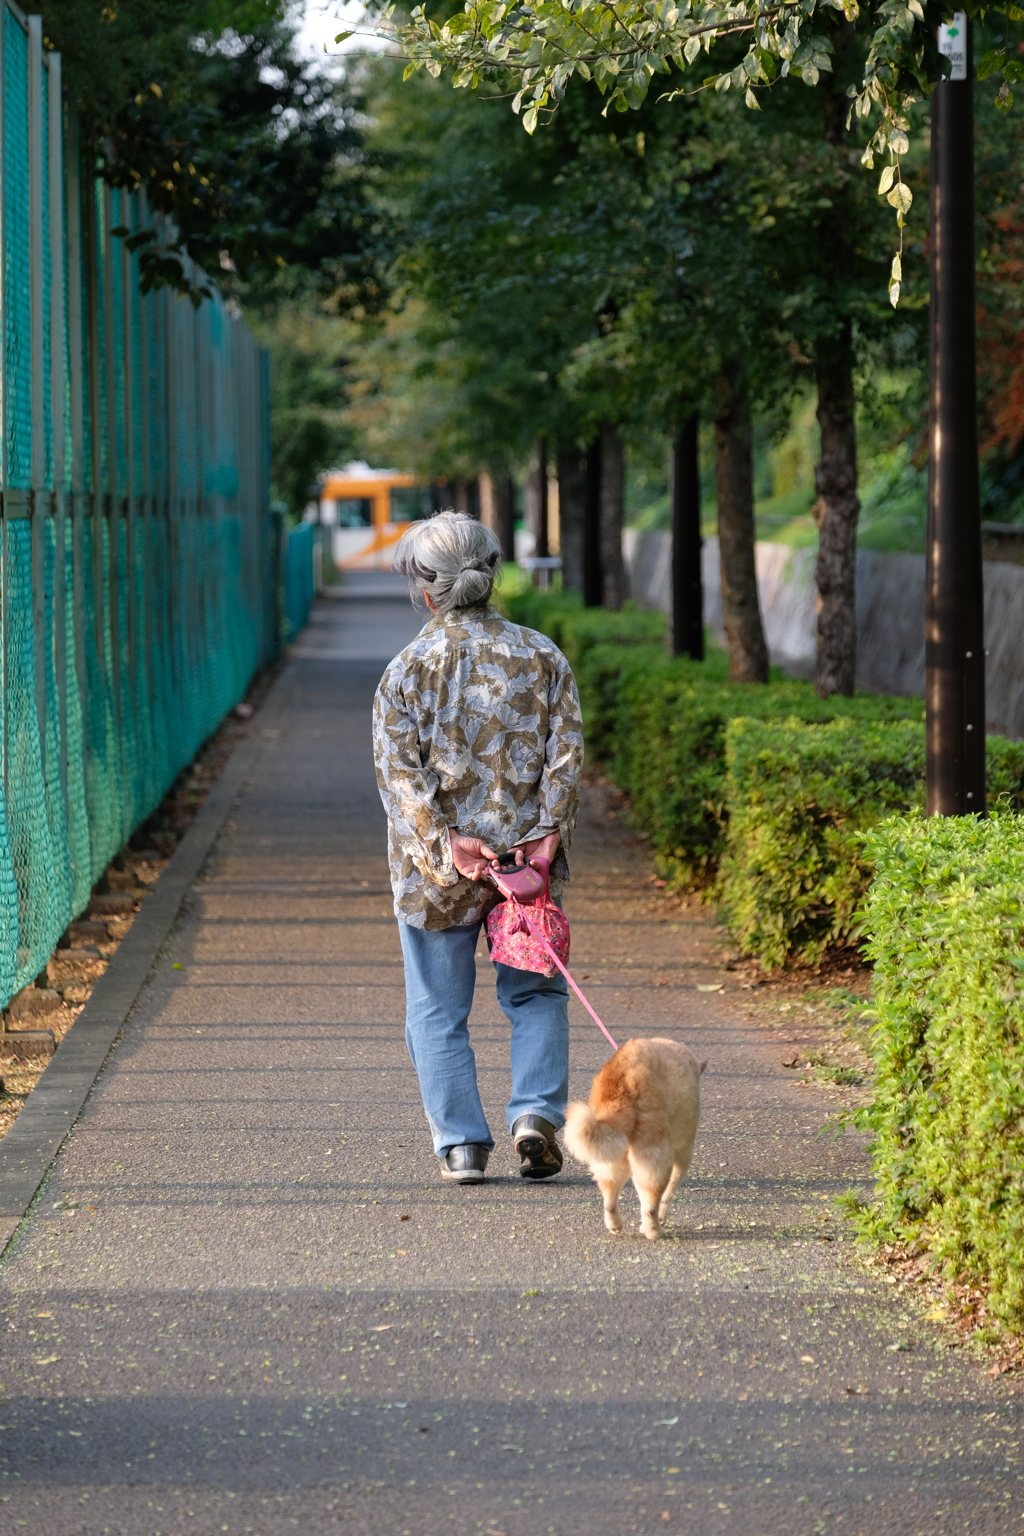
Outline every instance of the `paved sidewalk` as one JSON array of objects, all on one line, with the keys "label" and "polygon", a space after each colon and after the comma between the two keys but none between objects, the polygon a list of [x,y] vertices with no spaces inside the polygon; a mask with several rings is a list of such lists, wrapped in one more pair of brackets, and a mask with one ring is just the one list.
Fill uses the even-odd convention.
[{"label": "paved sidewalk", "polygon": [[[737,992],[698,993],[697,984],[725,980],[713,918],[699,910],[680,913],[649,890],[644,851],[590,790],[566,905],[574,926],[574,966],[615,1034],[669,1034],[708,1056],[704,1126],[669,1241],[649,1245],[632,1229],[620,1240],[604,1235],[596,1189],[576,1167],[553,1184],[524,1185],[503,1132],[508,1040],[484,961],[474,1024],[485,1101],[499,1139],[487,1185],[460,1190],[440,1183],[402,1037],[403,987],[369,742],[369,706],[384,661],[416,628],[403,602],[364,583],[364,595],[324,601],[256,724],[265,746],[257,768],[40,1198],[0,1270],[3,1316],[0,1527],[51,1536],[158,1536],[352,1532],[362,1536],[603,1536],[680,1530],[707,1536],[789,1536],[1018,1531],[1024,1511],[1018,1400],[977,1361],[946,1350],[910,1300],[861,1269],[830,1200],[865,1173],[857,1139],[819,1137],[828,1106],[814,1087],[798,1091],[753,1032],[736,1022]],[[574,1003],[574,1092],[583,1094],[606,1052],[599,1034]]]}]

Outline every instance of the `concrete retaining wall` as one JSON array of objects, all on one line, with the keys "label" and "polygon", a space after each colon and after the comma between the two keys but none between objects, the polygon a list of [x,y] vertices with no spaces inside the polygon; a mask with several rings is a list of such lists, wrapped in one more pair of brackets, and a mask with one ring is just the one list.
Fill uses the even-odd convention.
[{"label": "concrete retaining wall", "polygon": [[[870,691],[922,695],[924,688],[924,556],[907,554],[887,555],[861,550],[857,562],[858,686]],[[793,675],[813,676],[816,635],[815,551],[759,541],[756,547],[758,585],[766,636],[773,661]],[[988,728],[1024,739],[1024,566],[1000,562],[984,562],[986,645],[989,651],[986,677]],[[623,540],[635,599],[644,606],[669,611],[671,538],[669,533],[642,533],[627,529]],[[706,622],[724,644],[717,538],[704,541],[703,562]]]}]

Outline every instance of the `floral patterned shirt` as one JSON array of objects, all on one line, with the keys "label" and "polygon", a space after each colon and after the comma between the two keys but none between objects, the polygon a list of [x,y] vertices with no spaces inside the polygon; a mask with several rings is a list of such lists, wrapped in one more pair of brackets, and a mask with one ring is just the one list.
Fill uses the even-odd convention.
[{"label": "floral patterned shirt", "polygon": [[430,929],[469,926],[481,920],[500,897],[492,885],[463,878],[453,865],[448,831],[481,838],[499,854],[523,841],[559,831],[562,843],[551,868],[553,896],[569,877],[566,857],[576,821],[583,756],[582,722],[577,689],[566,659],[548,637],[510,622],[491,608],[481,607],[432,616],[415,640],[390,663],[376,692],[373,729],[377,780],[389,823],[389,859],[396,915],[411,926]]}]

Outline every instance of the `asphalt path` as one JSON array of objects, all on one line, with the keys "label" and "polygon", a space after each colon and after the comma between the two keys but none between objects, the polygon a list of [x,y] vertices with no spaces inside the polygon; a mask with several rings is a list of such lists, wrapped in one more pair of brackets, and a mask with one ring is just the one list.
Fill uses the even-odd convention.
[{"label": "asphalt path", "polygon": [[[600,1536],[680,1530],[708,1536],[788,1536],[1019,1532],[1024,1512],[1018,1398],[976,1358],[948,1349],[915,1300],[862,1265],[833,1200],[865,1179],[864,1151],[854,1134],[822,1135],[831,1108],[818,1090],[795,1085],[745,1021],[709,909],[677,909],[650,888],[644,846],[621,824],[600,785],[588,789],[566,904],[573,926],[573,968],[614,1034],[681,1038],[709,1061],[698,1150],[663,1243],[642,1240],[632,1193],[623,1237],[605,1235],[596,1188],[577,1165],[547,1185],[521,1182],[504,1127],[508,1038],[481,945],[473,1035],[496,1147],[486,1185],[454,1189],[440,1181],[404,1044],[402,975],[369,742],[370,702],[384,662],[417,628],[401,596],[379,579],[324,602],[255,723],[265,746],[245,795],[196,885],[77,1126],[0,1270],[3,1341],[0,1441],[0,1528],[57,1536],[158,1536],[345,1532],[407,1536]],[[574,1002],[573,1092],[582,1096],[607,1053],[601,1036]]]}]

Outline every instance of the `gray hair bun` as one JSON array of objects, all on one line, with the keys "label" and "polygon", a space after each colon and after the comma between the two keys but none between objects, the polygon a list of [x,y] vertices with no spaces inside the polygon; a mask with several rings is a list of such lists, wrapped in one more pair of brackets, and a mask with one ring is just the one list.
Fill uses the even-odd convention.
[{"label": "gray hair bun", "polygon": [[492,531],[468,515],[446,510],[429,519],[412,523],[399,542],[391,569],[409,577],[411,594],[415,597],[422,592],[428,593],[438,610],[445,613],[484,605],[490,597],[500,558],[500,546]]}]

